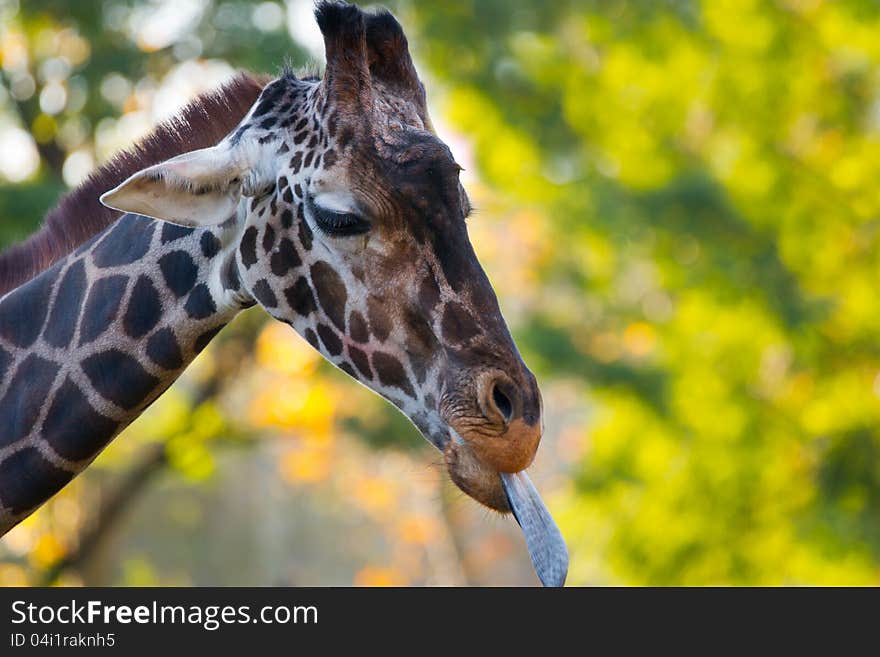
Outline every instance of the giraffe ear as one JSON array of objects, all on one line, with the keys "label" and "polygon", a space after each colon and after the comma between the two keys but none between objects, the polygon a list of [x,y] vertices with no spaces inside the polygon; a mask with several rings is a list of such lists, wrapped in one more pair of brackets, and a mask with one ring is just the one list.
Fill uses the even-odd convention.
[{"label": "giraffe ear", "polygon": [[420,81],[409,52],[407,39],[401,25],[387,9],[379,9],[374,13],[365,14],[366,43],[370,73],[373,79],[379,79],[398,94],[415,105],[425,126],[430,126],[427,109],[424,85]]},{"label": "giraffe ear", "polygon": [[107,207],[125,212],[131,212],[190,227],[213,225],[226,221],[235,211],[242,194],[242,188],[249,171],[241,160],[226,143],[217,146],[188,152],[135,173],[117,187],[103,194],[99,200]]},{"label": "giraffe ear", "polygon": [[321,2],[316,5],[315,17],[323,36],[325,45],[326,63],[323,84],[327,91],[330,102],[350,116],[360,117],[361,113],[370,110],[372,95],[372,90],[367,52],[364,14],[358,7],[342,2]]}]

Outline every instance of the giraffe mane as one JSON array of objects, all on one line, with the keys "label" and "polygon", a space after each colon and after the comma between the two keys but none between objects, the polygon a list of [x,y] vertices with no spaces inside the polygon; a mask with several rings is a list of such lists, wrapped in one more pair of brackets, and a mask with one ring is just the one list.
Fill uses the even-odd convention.
[{"label": "giraffe mane", "polygon": [[215,145],[235,127],[247,113],[269,80],[267,77],[241,72],[223,86],[198,96],[173,117],[161,123],[149,134],[131,147],[116,154],[106,163],[91,173],[82,184],[62,197],[56,207],[48,212],[40,229],[25,240],[12,246],[0,253],[0,296],[30,280],[117,220],[123,213],[104,207],[99,201],[100,194],[113,188],[138,171],[185,152]]}]

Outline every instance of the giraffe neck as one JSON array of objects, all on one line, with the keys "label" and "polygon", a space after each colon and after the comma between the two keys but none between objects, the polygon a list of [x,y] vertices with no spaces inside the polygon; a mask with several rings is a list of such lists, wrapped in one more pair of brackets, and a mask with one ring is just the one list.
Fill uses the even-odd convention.
[{"label": "giraffe neck", "polygon": [[239,310],[253,303],[240,284],[233,228],[193,229],[185,228],[135,215],[124,215],[116,223],[33,279],[0,299],[0,535],[23,519],[82,471],[120,431],[140,415],[179,375],[212,338]]}]

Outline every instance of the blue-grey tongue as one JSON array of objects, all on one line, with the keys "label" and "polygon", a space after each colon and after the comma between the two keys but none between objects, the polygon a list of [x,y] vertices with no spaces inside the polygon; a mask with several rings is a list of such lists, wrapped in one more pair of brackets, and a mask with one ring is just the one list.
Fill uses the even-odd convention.
[{"label": "blue-grey tongue", "polygon": [[534,568],[543,585],[549,587],[558,587],[564,584],[568,569],[568,552],[563,538],[556,524],[528,476],[524,471],[515,474],[501,473],[501,480],[514,516],[522,529]]}]

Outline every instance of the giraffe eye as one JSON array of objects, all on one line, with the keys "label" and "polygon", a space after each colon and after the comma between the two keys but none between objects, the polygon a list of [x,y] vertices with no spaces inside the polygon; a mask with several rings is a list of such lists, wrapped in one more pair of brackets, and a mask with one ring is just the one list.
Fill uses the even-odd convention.
[{"label": "giraffe eye", "polygon": [[370,230],[370,222],[355,214],[348,212],[340,212],[331,210],[312,204],[311,210],[317,227],[328,235],[342,237],[363,234]]}]

